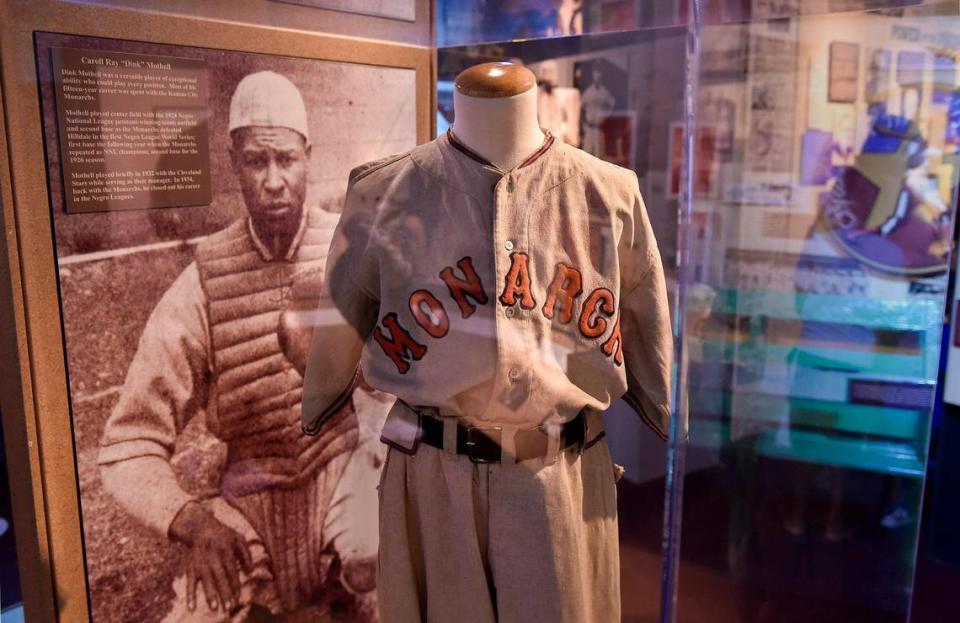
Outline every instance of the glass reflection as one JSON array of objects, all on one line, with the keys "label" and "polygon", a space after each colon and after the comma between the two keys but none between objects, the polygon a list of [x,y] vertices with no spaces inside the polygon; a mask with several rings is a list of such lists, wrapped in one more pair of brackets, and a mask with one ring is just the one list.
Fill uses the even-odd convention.
[{"label": "glass reflection", "polygon": [[[438,0],[437,5],[437,44],[442,47],[503,41],[512,41],[578,35],[593,35],[641,29],[683,27],[689,22],[693,0]],[[906,7],[929,6],[950,3],[928,0],[696,0],[702,24],[727,24],[760,20],[784,19],[798,16],[873,10],[896,10]]]},{"label": "glass reflection", "polygon": [[958,174],[956,123],[958,88],[955,61],[960,43],[960,22],[953,8],[849,13],[704,26],[703,31],[690,243],[692,283],[687,297],[690,424],[682,526],[678,621],[903,621],[909,608],[933,389],[935,383]]}]

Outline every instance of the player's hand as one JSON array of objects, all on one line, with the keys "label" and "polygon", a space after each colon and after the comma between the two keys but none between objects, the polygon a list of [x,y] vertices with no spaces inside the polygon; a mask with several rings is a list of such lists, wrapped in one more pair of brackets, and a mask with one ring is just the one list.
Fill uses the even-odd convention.
[{"label": "player's hand", "polygon": [[202,583],[206,599],[211,610],[217,610],[221,604],[226,613],[238,605],[241,585],[240,570],[249,573],[252,569],[251,555],[245,540],[238,532],[220,522],[210,511],[197,503],[191,502],[179,512],[169,528],[170,537],[185,544],[189,549],[186,560],[187,592],[187,608],[192,611],[196,608],[197,582]]}]

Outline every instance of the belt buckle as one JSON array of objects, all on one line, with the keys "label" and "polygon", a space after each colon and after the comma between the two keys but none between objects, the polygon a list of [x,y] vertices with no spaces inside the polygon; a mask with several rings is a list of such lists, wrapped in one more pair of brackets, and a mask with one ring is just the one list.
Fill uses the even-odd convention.
[{"label": "belt buckle", "polygon": [[484,427],[474,426],[466,428],[466,438],[465,442],[470,460],[475,463],[500,463],[502,456],[501,442],[502,438],[502,427]]}]

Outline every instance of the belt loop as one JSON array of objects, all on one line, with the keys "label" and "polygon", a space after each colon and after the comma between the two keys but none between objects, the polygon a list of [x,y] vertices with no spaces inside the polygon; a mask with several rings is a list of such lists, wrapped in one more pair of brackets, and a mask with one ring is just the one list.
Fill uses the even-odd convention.
[{"label": "belt loop", "polygon": [[547,445],[546,454],[544,457],[544,465],[549,465],[555,463],[560,453],[560,448],[562,433],[562,425],[555,421],[543,424],[542,428],[547,437]]},{"label": "belt loop", "polygon": [[[588,411],[587,416],[589,423],[589,432],[592,438],[595,439],[605,432],[605,422],[603,413],[593,410]],[[585,443],[592,440],[590,439],[585,439]]]},{"label": "belt loop", "polygon": [[501,434],[501,464],[507,465],[517,462],[516,457],[517,453],[516,448],[516,437],[519,427],[512,425],[501,425],[502,429]]},{"label": "belt loop", "polygon": [[581,443],[580,451],[583,451],[590,440],[591,427],[590,424],[590,417],[586,407],[577,414],[582,419],[582,433],[583,435]]},{"label": "belt loop", "polygon": [[605,436],[605,423],[603,413],[593,410],[585,411],[585,432],[582,449],[585,450],[591,447]]},{"label": "belt loop", "polygon": [[449,416],[443,417],[438,415],[438,419],[443,423],[443,448],[446,453],[457,454],[457,449],[458,418]]}]

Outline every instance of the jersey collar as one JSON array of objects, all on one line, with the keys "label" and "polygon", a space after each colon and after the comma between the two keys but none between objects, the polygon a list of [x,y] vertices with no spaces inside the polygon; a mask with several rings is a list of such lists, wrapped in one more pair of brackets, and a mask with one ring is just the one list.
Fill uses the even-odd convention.
[{"label": "jersey collar", "polygon": [[[502,173],[509,172],[502,169],[468,147],[459,140],[454,133],[452,128],[449,128],[446,133],[450,145],[471,159],[483,165],[493,168]],[[522,169],[534,163],[549,150],[555,140],[552,134],[547,130],[543,130],[545,137],[543,144],[533,153],[513,169]]]}]

